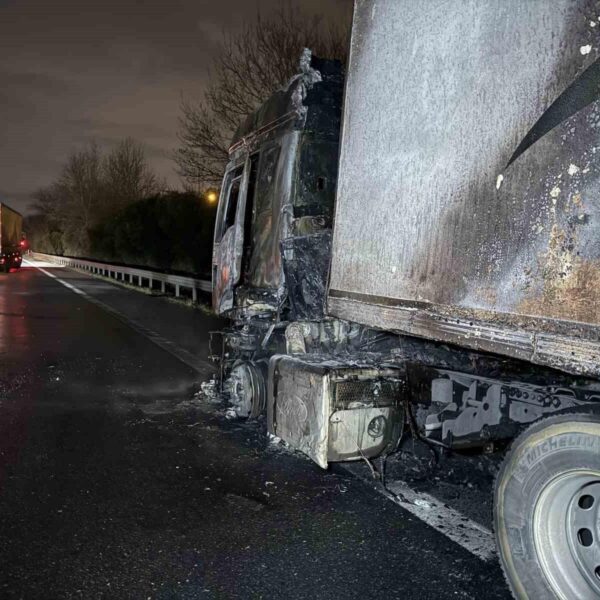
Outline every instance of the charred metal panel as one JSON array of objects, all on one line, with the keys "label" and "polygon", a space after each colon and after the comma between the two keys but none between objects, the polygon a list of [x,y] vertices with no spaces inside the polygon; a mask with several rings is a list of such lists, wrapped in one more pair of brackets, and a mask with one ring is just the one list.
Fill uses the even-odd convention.
[{"label": "charred metal panel", "polygon": [[341,106],[343,93],[344,77],[342,66],[339,61],[322,59],[313,56],[311,63],[311,67],[318,71],[321,79],[327,85],[315,85],[309,89],[303,102],[307,109],[305,131],[314,133],[322,139],[337,142],[339,138],[341,115]]},{"label": "charred metal panel", "polygon": [[291,357],[275,355],[270,361],[268,381],[271,387],[267,407],[270,433],[283,439],[295,448],[306,454],[323,468],[327,468],[328,422],[330,411],[330,399],[327,393],[328,379],[326,368],[316,365],[309,369],[299,361],[295,361]]},{"label": "charred metal panel", "polygon": [[242,166],[227,171],[222,189],[215,232],[215,243],[213,249],[213,305],[218,315],[233,308],[233,290],[240,278],[244,231],[243,226],[243,219],[248,178],[248,171]]},{"label": "charred metal panel", "polygon": [[284,269],[290,308],[290,316],[291,320],[314,319],[321,319],[324,315],[325,293],[331,247],[331,231],[326,231],[309,235],[288,238],[282,241],[282,251],[284,258]]},{"label": "charred metal panel", "polygon": [[[291,78],[287,84],[275,92],[254,112],[246,117],[233,136],[230,153],[234,152],[237,147],[251,145],[255,139],[277,129],[286,122],[292,122],[291,128],[303,129],[307,121],[307,114],[311,105],[317,105],[317,111],[310,110],[312,114],[308,117],[308,121],[320,125],[318,121],[320,113],[319,107],[328,101],[323,98],[328,98],[332,93],[329,85],[322,88],[315,94],[311,94],[314,85],[325,80],[341,87],[341,65],[336,61],[323,60],[312,56],[310,49],[304,49],[300,57],[298,74]],[[331,127],[330,123],[324,127],[325,130]]]},{"label": "charred metal panel", "polygon": [[282,285],[282,274],[280,240],[288,235],[292,218],[292,180],[299,136],[299,132],[288,132],[278,142],[267,148],[261,156],[255,200],[255,211],[252,217],[252,238],[250,247],[249,266],[245,283],[251,287],[277,289]]},{"label": "charred metal panel", "polygon": [[307,216],[324,216],[327,227],[331,227],[335,197],[335,191],[337,180],[338,142],[324,142],[312,135],[305,133],[302,138],[297,167],[297,184],[294,199],[294,217],[301,218]]},{"label": "charred metal panel", "polygon": [[505,354],[573,371],[599,375],[600,275],[600,136],[600,70],[596,65],[599,37],[598,2],[590,0],[521,1],[458,0],[454,2],[432,1],[357,0],[347,82],[328,307],[331,314],[362,323]]}]

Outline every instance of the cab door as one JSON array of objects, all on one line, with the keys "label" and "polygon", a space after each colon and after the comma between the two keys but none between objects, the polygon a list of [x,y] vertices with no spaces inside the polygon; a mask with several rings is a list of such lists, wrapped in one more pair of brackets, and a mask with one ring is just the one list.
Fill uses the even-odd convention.
[{"label": "cab door", "polygon": [[253,166],[256,161],[255,157],[248,157],[243,166],[234,167],[226,173],[219,203],[213,249],[213,308],[217,314],[222,314],[231,310],[234,305],[234,291],[241,278],[246,217],[247,210],[252,210],[252,197],[254,193],[254,185],[250,178],[257,171]]}]

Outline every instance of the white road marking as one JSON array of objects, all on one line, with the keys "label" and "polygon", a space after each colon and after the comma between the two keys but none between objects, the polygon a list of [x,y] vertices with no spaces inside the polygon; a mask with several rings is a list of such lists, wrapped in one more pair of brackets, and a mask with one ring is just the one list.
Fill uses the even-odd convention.
[{"label": "white road marking", "polygon": [[[416,491],[403,481],[398,480],[388,482],[386,488],[380,485],[375,486],[376,490],[387,498],[400,506],[480,559],[487,562],[497,559],[496,545],[493,533],[485,527],[467,517],[458,511],[448,506],[430,494]],[[359,477],[367,483],[372,484],[373,480],[359,475],[352,469],[351,474]]]},{"label": "white road marking", "polygon": [[496,546],[494,536],[490,530],[470,519],[458,511],[448,506],[430,494],[415,491],[402,481],[393,481],[387,486],[393,497],[393,501],[476,556],[485,561],[495,560],[496,556]]},{"label": "white road marking", "polygon": [[193,369],[207,379],[215,372],[215,366],[199,358],[192,353],[144,326],[139,322],[125,315],[70,283],[60,278],[46,269],[40,267],[35,263],[24,259],[23,262],[43,273],[102,309],[123,322],[161,348],[177,358],[185,364]]}]

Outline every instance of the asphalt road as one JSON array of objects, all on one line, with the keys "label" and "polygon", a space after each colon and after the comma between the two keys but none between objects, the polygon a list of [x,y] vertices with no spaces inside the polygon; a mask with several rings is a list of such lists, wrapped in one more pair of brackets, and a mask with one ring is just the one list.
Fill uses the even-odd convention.
[{"label": "asphalt road", "polygon": [[[472,598],[500,599],[510,597],[496,562],[481,560],[341,468],[326,473],[302,457],[268,445],[260,425],[227,421],[219,407],[197,399],[209,331],[220,323],[202,312],[159,297],[152,297],[66,269],[43,267],[90,296],[85,297],[33,267],[0,277],[0,598],[279,598],[283,599],[384,598],[421,599]],[[195,369],[178,358],[176,348],[200,357]],[[157,335],[175,348],[155,344]]]}]

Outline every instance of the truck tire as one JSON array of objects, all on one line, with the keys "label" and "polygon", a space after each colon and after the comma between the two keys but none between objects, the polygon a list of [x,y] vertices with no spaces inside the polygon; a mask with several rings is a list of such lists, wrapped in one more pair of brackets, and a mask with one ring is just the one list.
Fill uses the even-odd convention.
[{"label": "truck tire", "polygon": [[600,598],[600,416],[591,414],[570,414],[548,418],[535,423],[516,439],[500,470],[496,483],[494,499],[494,526],[501,564],[509,584],[516,598],[534,600],[584,600]]}]

